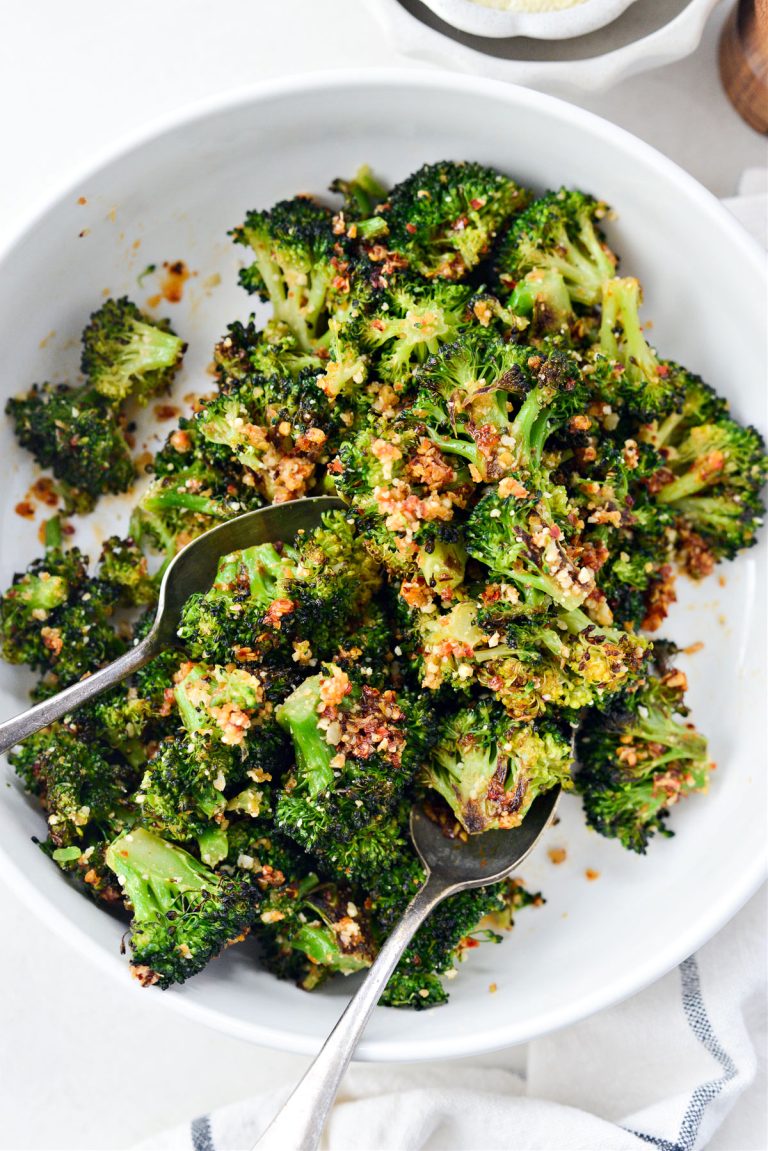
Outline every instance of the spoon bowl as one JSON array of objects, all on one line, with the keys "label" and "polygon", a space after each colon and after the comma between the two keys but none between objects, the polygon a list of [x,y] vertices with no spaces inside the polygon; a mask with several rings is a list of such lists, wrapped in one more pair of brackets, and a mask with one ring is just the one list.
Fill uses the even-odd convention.
[{"label": "spoon bowl", "polygon": [[0,756],[39,730],[56,721],[117,684],[145,665],[163,650],[178,643],[177,630],[184,604],[194,592],[207,591],[214,581],[220,558],[234,551],[261,543],[293,540],[300,531],[312,530],[320,524],[324,513],[345,506],[337,497],[318,496],[258,509],[218,525],[190,542],[169,563],[161,582],[155,622],[146,637],[112,663],[0,725]]}]

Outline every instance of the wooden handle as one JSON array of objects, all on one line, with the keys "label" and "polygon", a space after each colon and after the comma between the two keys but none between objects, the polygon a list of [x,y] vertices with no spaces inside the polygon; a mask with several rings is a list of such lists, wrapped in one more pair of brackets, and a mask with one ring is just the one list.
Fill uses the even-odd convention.
[{"label": "wooden handle", "polygon": [[743,119],[758,132],[768,134],[768,0],[739,0],[725,24],[720,43],[719,63],[721,79],[728,97]]}]

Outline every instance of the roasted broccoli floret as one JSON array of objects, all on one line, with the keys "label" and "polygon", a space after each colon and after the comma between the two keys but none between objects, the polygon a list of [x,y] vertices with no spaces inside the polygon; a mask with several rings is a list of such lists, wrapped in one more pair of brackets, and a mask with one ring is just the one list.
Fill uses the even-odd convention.
[{"label": "roasted broccoli floret", "polygon": [[323,360],[318,356],[303,350],[299,345],[287,326],[273,320],[261,331],[256,326],[255,319],[252,315],[246,323],[236,321],[227,328],[227,333],[214,348],[214,360],[222,386],[229,387],[233,382],[253,376],[269,379],[297,378],[306,369],[318,371],[323,367]]},{"label": "roasted broccoli floret", "polygon": [[182,982],[199,971],[228,945],[240,941],[249,931],[258,913],[259,891],[249,876],[230,876],[215,873],[178,846],[171,844],[144,828],[136,828],[112,842],[106,853],[106,862],[117,878],[132,913],[131,929],[132,973],[144,987],[155,984],[163,988]]},{"label": "roasted broccoli floret", "polygon": [[442,795],[465,830],[472,834],[519,826],[537,795],[557,785],[570,786],[571,744],[556,727],[515,726],[501,705],[491,702],[482,701],[441,717],[438,738],[422,776],[424,784]]},{"label": "roasted broccoli floret", "polygon": [[[302,684],[276,710],[277,719],[294,740],[295,769],[285,783],[276,808],[276,825],[308,850],[314,850],[318,843],[327,845],[346,840],[375,816],[391,807],[415,771],[413,748],[408,746],[407,714],[393,690],[380,691],[350,678],[346,672],[331,664]],[[414,732],[413,744],[421,743],[420,733]]]},{"label": "roasted broccoli floret", "polygon": [[494,572],[513,582],[533,609],[549,599],[567,611],[575,610],[590,596],[595,587],[594,572],[587,565],[579,566],[578,560],[569,550],[566,532],[569,525],[563,510],[558,510],[559,494],[546,477],[530,479],[523,476],[503,479],[498,487],[487,492],[472,511],[465,529],[466,546],[469,554],[482,561]]},{"label": "roasted broccoli floret", "polygon": [[378,293],[360,324],[360,336],[363,346],[375,354],[379,374],[402,389],[407,389],[413,369],[436,353],[442,344],[453,341],[473,322],[478,323],[470,307],[474,289],[464,285],[439,282],[431,283],[402,277],[389,289]]},{"label": "roasted broccoli floret", "polygon": [[0,601],[0,632],[3,658],[12,663],[25,663],[33,669],[50,674],[50,685],[54,691],[66,686],[121,654],[125,646],[110,622],[116,596],[113,586],[101,580],[89,578],[86,559],[76,547],[66,551],[55,545],[48,549],[44,557],[34,560],[24,573],[17,574]]},{"label": "roasted broccoli floret", "polygon": [[671,670],[663,674],[650,675],[640,687],[615,698],[606,714],[590,713],[578,735],[576,787],[581,792],[588,823],[604,836],[618,838],[624,847],[644,854],[653,833],[672,834],[665,826],[670,807],[693,792],[706,790],[712,765],[708,757],[706,740],[684,718],[689,713],[683,702],[686,681],[682,672]]},{"label": "roasted broccoli floret", "polygon": [[46,812],[50,839],[54,847],[80,846],[82,852],[93,838],[101,839],[104,835],[115,834],[125,819],[134,777],[130,767],[123,761],[109,756],[99,744],[79,736],[61,722],[31,736],[10,755],[10,761],[28,789],[39,798],[41,805]]},{"label": "roasted broccoli floret", "polygon": [[155,603],[158,592],[158,582],[149,575],[147,558],[132,539],[113,536],[105,540],[99,560],[98,578],[117,589],[120,601],[125,606],[140,606]]},{"label": "roasted broccoli floret", "polygon": [[506,343],[492,332],[478,330],[443,348],[418,373],[419,390],[408,415],[424,426],[431,440],[442,452],[467,459],[475,483],[494,481],[520,468],[527,470],[538,467],[549,433],[585,407],[587,395],[574,362],[557,351],[548,356],[532,348]]},{"label": "roasted broccoli floret", "polygon": [[127,491],[136,479],[136,471],[120,420],[107,401],[91,388],[72,388],[64,384],[54,385],[45,383],[34,387],[24,396],[10,399],[6,405],[6,412],[14,422],[16,436],[21,446],[28,450],[42,467],[51,468],[60,485],[67,510],[79,513],[90,512],[102,494]]},{"label": "roasted broccoli floret", "polygon": [[755,428],[743,425],[723,413],[721,403],[695,377],[691,382],[682,411],[645,430],[644,435],[660,455],[660,467],[647,481],[655,506],[675,518],[678,526],[677,550],[687,570],[693,577],[708,574],[717,559],[730,558],[755,542],[757,529],[762,523],[765,509],[761,494],[768,470],[768,464],[763,437]]},{"label": "roasted broccoli floret", "polygon": [[584,192],[562,188],[556,192],[549,192],[529,205],[514,221],[495,254],[496,273],[500,284],[512,290],[531,272],[557,273],[561,277],[573,304],[591,308],[601,303],[603,283],[615,274],[617,258],[607,245],[600,229],[600,223],[608,214],[607,206]]},{"label": "roasted broccoli floret", "polygon": [[495,170],[476,163],[446,161],[425,166],[392,188],[386,203],[377,209],[389,226],[388,247],[405,257],[411,266],[422,275],[456,280],[464,278],[490,250],[496,236],[525,204],[528,194],[510,179]]},{"label": "roasted broccoli floret", "polygon": [[240,284],[250,292],[255,292],[272,304],[275,320],[287,325],[303,352],[312,352],[327,329],[328,315],[334,311],[336,298],[346,290],[341,244],[332,229],[332,212],[308,197],[298,197],[277,203],[270,211],[250,211],[242,226],[232,232],[235,242],[251,248],[256,261],[240,273]]},{"label": "roasted broccoli floret", "polygon": [[92,315],[82,337],[83,345],[81,367],[91,386],[113,404],[118,404],[130,397],[145,405],[153,394],[169,389],[187,346],[171,329],[169,321],[151,319],[127,298],[116,299],[110,298]]},{"label": "roasted broccoli floret", "polygon": [[611,278],[603,284],[602,317],[597,348],[599,354],[594,366],[594,381],[603,397],[611,402],[620,410],[626,410],[634,420],[645,423],[661,418],[681,407],[685,396],[686,372],[675,364],[660,360],[645,338],[639,316],[642,294],[639,280],[632,278]]},{"label": "roasted broccoli floret", "polygon": [[[506,906],[504,884],[467,891],[450,897],[436,908],[408,946],[381,999],[382,1004],[394,1007],[407,1007],[420,1010],[445,1003],[449,997],[439,977],[452,971],[467,949],[475,946],[483,939],[498,943],[502,938],[497,933],[478,927],[484,916],[492,913],[503,914]],[[391,857],[387,868],[379,873],[373,881],[369,903],[375,927],[383,938],[390,932],[424,880],[424,870],[418,857],[410,850]]]},{"label": "roasted broccoli floret", "polygon": [[328,883],[321,883],[313,872],[300,879],[279,887],[271,893],[261,914],[260,940],[262,944],[262,959],[268,969],[280,978],[292,980],[305,990],[312,990],[334,974],[348,975],[369,967],[375,956],[368,917],[363,907],[353,903],[351,890]]},{"label": "roasted broccoli floret", "polygon": [[221,557],[213,586],[206,593],[194,593],[183,607],[178,634],[188,651],[195,657],[226,664],[234,658],[239,647],[253,647],[262,615],[276,597],[282,580],[295,568],[296,554],[293,548],[283,548],[278,552],[273,544],[263,544]]}]

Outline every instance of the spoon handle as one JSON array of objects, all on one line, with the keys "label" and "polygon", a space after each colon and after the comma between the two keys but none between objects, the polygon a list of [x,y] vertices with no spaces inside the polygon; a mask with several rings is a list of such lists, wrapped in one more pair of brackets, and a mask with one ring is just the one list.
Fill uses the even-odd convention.
[{"label": "spoon handle", "polygon": [[0,724],[0,756],[34,733],[64,716],[116,684],[133,672],[146,664],[158,653],[159,645],[156,637],[151,632],[141,643],[131,648],[112,663],[16,716]]},{"label": "spoon handle", "polygon": [[253,1151],[316,1151],[328,1116],[342,1079],[369,1019],[393,971],[414,934],[435,907],[456,888],[451,882],[431,874],[415,896],[380,951],[365,980],[345,1010],[317,1056],[287,1101],[257,1142]]}]

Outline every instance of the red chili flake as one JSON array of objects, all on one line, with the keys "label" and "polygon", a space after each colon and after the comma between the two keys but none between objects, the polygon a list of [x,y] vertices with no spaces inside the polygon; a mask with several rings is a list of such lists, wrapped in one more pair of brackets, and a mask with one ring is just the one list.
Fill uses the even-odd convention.
[{"label": "red chili flake", "polygon": [[477,198],[473,198],[470,202],[471,207],[476,210],[481,209],[484,205],[485,201],[481,199]]},{"label": "red chili flake", "polygon": [[413,223],[407,223],[405,226],[405,230],[410,234],[416,234],[417,228]]}]

